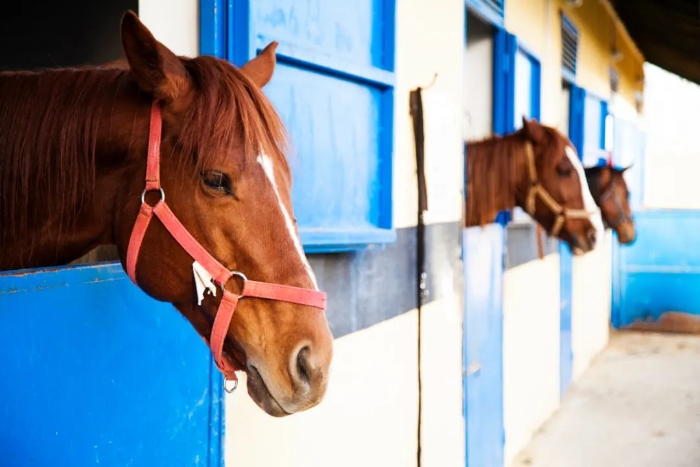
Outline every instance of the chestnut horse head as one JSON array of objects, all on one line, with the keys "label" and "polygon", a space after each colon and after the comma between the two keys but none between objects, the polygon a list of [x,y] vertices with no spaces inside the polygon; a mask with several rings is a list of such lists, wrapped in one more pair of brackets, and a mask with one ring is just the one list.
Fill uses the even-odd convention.
[{"label": "chestnut horse head", "polygon": [[[204,56],[193,58],[178,57],[155,38],[132,11],[122,18],[121,35],[127,62],[98,67],[0,73],[0,232],[0,270],[66,264],[101,244],[116,244],[123,266],[129,265],[127,253],[136,218],[165,196],[172,213],[191,240],[226,271],[238,271],[252,282],[262,282],[298,294],[321,294],[301,244],[291,202],[291,173],[285,157],[285,132],[280,119],[260,89],[271,79],[275,66],[274,43],[239,69],[220,59]],[[290,300],[260,298],[260,292],[239,300],[232,320],[224,324],[221,338],[225,357],[248,373],[248,391],[253,400],[270,415],[282,416],[308,409],[321,401],[325,393],[334,342],[323,310]],[[202,336],[210,336],[224,288],[230,294],[247,295],[238,278],[214,286],[193,260],[198,259],[159,215],[144,229],[133,272],[134,279],[151,298],[172,303]],[[160,169],[159,191],[147,177],[147,154],[154,146]],[[150,188],[143,206],[140,199],[145,186]],[[150,179],[153,160],[148,156]]]},{"label": "chestnut horse head", "polygon": [[572,252],[578,255],[591,251],[595,246],[598,233],[604,231],[599,212],[586,183],[584,169],[571,142],[556,129],[541,124],[536,121],[523,118],[523,128],[504,137],[495,136],[478,142],[469,142],[467,146],[467,226],[478,225],[493,221],[498,211],[521,207],[546,229],[549,234],[567,242]]},{"label": "chestnut horse head", "polygon": [[600,208],[605,226],[614,230],[617,234],[619,242],[623,244],[630,244],[635,240],[636,236],[635,226],[629,202],[629,191],[623,174],[629,167],[621,169],[609,166],[596,166],[585,169],[587,181],[595,201]]}]

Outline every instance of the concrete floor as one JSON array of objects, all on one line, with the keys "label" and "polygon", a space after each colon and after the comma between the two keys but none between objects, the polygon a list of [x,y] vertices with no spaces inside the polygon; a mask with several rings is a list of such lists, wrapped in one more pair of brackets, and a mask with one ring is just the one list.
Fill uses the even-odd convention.
[{"label": "concrete floor", "polygon": [[676,335],[626,332],[612,335],[610,345],[596,360],[591,367],[571,388],[565,396],[560,409],[533,438],[530,444],[515,460],[513,467],[700,467],[700,336]]}]

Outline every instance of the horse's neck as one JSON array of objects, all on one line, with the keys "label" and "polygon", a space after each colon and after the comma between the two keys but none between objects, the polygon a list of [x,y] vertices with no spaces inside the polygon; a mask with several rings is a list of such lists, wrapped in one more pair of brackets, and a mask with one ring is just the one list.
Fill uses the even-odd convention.
[{"label": "horse's neck", "polygon": [[[520,193],[526,181],[523,177],[526,176],[526,162],[520,151],[516,151],[517,146],[510,144],[508,152],[476,150],[472,155],[467,148],[467,181],[468,185],[467,196],[466,223],[467,227],[482,225],[493,222],[499,212],[509,210],[522,205]],[[495,144],[503,144],[503,138],[499,138]]]},{"label": "horse's neck", "polygon": [[[86,154],[85,146],[76,145],[71,151],[63,151],[58,159],[51,160],[67,143],[61,139],[61,130],[55,128],[37,136],[44,141],[29,146],[35,152],[32,163],[18,168],[19,148],[29,143],[19,143],[13,133],[17,133],[17,122],[0,119],[0,153],[12,154],[0,159],[0,179],[15,185],[14,189],[27,191],[24,201],[17,202],[19,198],[0,190],[0,224],[16,218],[14,225],[0,232],[0,270],[48,266],[65,264],[84,255],[97,245],[114,243],[112,223],[120,176],[126,168],[125,152],[118,148],[118,141],[130,141],[129,137],[115,135],[116,131],[139,130],[134,124],[121,125],[105,120],[124,113],[118,106],[124,100],[115,98],[106,105],[98,104],[91,119],[83,116],[66,121],[65,132],[93,132],[94,154]],[[20,120],[37,122],[37,112],[45,112],[46,107],[23,105],[14,104]],[[0,92],[12,80],[18,80],[17,76],[0,75]],[[119,85],[115,81],[112,96],[118,92]],[[53,184],[53,188],[47,188],[46,184]],[[37,158],[37,151],[43,156]]]}]

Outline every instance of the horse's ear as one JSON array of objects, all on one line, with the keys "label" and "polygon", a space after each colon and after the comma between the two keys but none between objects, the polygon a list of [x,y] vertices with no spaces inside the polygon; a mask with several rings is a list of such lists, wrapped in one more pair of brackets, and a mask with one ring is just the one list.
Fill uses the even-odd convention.
[{"label": "horse's ear", "polygon": [[546,134],[544,128],[538,123],[536,119],[528,119],[524,116],[522,117],[523,127],[525,132],[531,141],[535,143],[543,143],[546,138]]},{"label": "horse's ear", "polygon": [[279,43],[273,41],[255,57],[242,66],[240,70],[252,81],[260,88],[264,87],[270,80],[273,74],[276,63],[275,51]]},{"label": "horse's ear", "polygon": [[133,11],[129,11],[123,15],[121,23],[121,32],[122,44],[131,70],[136,77],[139,87],[144,91],[152,94],[159,100],[169,103],[182,96],[186,95],[192,87],[191,78],[181,61],[175,54],[157,40]]}]

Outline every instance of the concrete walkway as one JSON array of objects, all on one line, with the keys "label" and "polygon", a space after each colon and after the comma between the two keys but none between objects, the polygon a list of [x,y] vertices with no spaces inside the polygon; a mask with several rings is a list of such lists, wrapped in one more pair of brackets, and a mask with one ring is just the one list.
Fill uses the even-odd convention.
[{"label": "concrete walkway", "polygon": [[591,367],[567,393],[560,409],[544,427],[535,435],[530,444],[517,458],[511,467],[700,467],[700,336],[666,335],[630,332],[613,334],[609,346],[596,360]]}]

